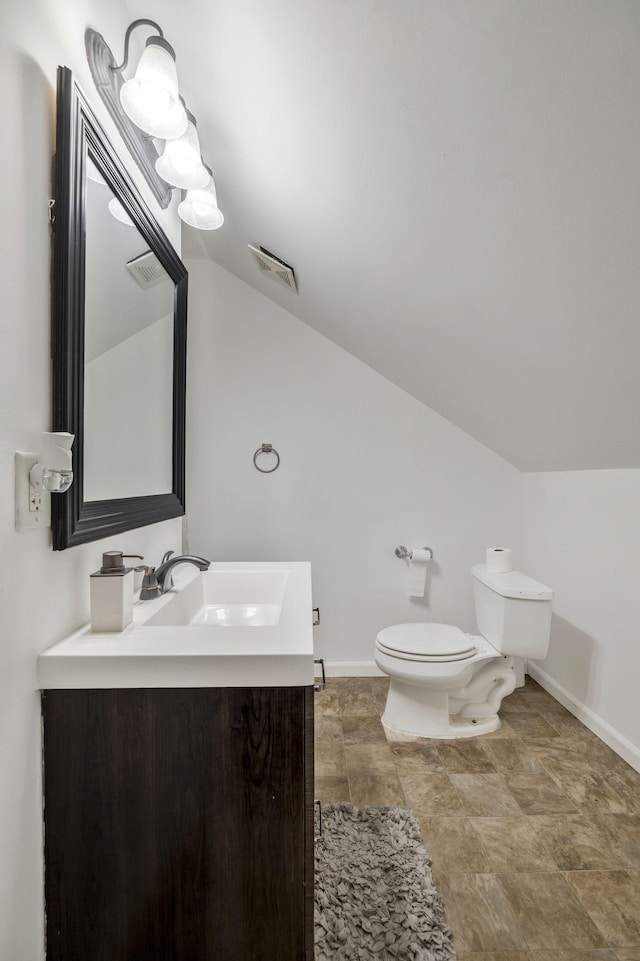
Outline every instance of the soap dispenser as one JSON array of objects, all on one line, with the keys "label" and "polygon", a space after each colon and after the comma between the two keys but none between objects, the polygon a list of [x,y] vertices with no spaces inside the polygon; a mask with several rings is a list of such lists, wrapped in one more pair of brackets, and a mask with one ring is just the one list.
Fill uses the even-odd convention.
[{"label": "soap dispenser", "polygon": [[125,567],[123,559],[133,557],[144,559],[139,555],[125,555],[120,551],[108,551],[103,553],[101,569],[90,575],[91,632],[96,633],[122,631],[133,621],[134,569]]}]

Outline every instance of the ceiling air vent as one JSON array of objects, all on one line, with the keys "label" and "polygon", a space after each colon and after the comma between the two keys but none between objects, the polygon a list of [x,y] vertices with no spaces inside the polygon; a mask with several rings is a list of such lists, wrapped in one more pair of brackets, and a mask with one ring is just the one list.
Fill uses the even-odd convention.
[{"label": "ceiling air vent", "polygon": [[293,268],[262,247],[256,247],[248,245],[250,251],[261,273],[293,291],[297,293],[297,285]]},{"label": "ceiling air vent", "polygon": [[126,263],[127,268],[135,280],[143,289],[147,289],[167,277],[166,272],[155,254],[149,250]]}]

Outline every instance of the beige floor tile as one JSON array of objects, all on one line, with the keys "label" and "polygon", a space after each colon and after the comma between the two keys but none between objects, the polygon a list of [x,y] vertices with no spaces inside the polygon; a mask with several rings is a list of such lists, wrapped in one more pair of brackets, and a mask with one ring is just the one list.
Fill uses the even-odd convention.
[{"label": "beige floor tile", "polygon": [[437,744],[438,753],[446,770],[450,773],[495,773],[495,768],[481,743],[476,739],[442,741]]},{"label": "beige floor tile", "polygon": [[460,815],[464,813],[462,805],[449,776],[445,773],[418,774],[401,772],[400,777],[408,805],[421,815],[436,815],[449,816]]},{"label": "beige floor tile", "polygon": [[552,711],[544,715],[549,724],[555,729],[560,736],[569,737],[579,736],[588,739],[594,736],[590,730],[575,717],[566,710],[564,713]]},{"label": "beige floor tile", "polygon": [[373,700],[376,707],[377,713],[381,718],[383,714],[386,707],[386,701],[387,697],[386,693],[378,691],[373,691]]},{"label": "beige floor tile", "polygon": [[541,762],[546,770],[553,776],[557,774],[570,776],[575,775],[588,775],[593,774],[595,770],[594,766],[588,758],[582,740],[577,738],[568,738],[559,736],[555,738],[526,738],[527,746]]},{"label": "beige floor tile", "polygon": [[500,714],[500,727],[496,730],[483,735],[482,738],[483,744],[490,740],[500,740],[508,738],[514,738],[519,737],[510,725],[505,717]]},{"label": "beige floor tile", "polygon": [[583,950],[574,951],[570,950],[536,951],[531,954],[532,961],[617,961],[616,957],[610,949]]},{"label": "beige floor tile", "polygon": [[530,707],[534,707],[536,711],[546,717],[549,713],[569,713],[553,696],[545,691],[540,687],[534,689],[518,690],[521,699]]},{"label": "beige floor tile", "polygon": [[563,792],[565,793],[581,812],[590,813],[624,813],[632,810],[623,791],[618,790],[613,779],[617,776],[610,774],[599,774],[595,773],[588,775],[573,775],[559,774],[554,778]]},{"label": "beige floor tile", "polygon": [[321,741],[334,742],[342,745],[343,735],[341,718],[339,716],[327,715],[317,715],[314,721],[314,732],[316,744]]},{"label": "beige floor tile", "polygon": [[640,814],[640,773],[632,769],[625,772],[615,772],[608,775],[608,780],[610,784],[620,795],[625,801],[630,811]]},{"label": "beige floor tile", "polygon": [[525,741],[517,737],[498,740],[492,740],[484,741],[483,748],[498,773],[515,772],[535,772],[543,770],[542,764],[528,748]]},{"label": "beige floor tile", "polygon": [[353,774],[380,775],[397,777],[397,773],[391,749],[386,741],[363,741],[345,745],[344,754],[349,775]]},{"label": "beige floor tile", "polygon": [[525,713],[530,714],[537,714],[539,711],[534,698],[527,697],[522,689],[518,689],[510,695],[503,699],[500,709],[500,714],[506,716],[508,720],[512,715]]},{"label": "beige floor tile", "polygon": [[355,689],[345,688],[338,690],[338,698],[339,708],[341,716],[368,716],[378,718],[380,717],[380,710],[377,702],[371,690],[366,691],[362,691]]},{"label": "beige floor tile", "polygon": [[560,873],[508,874],[499,875],[498,879],[530,950],[570,948],[574,949],[606,947],[602,936],[586,912],[573,888]]},{"label": "beige floor tile", "polygon": [[435,745],[431,743],[427,744],[423,743],[391,743],[391,749],[399,774],[424,774],[445,771],[444,766]]},{"label": "beige floor tile", "polygon": [[332,804],[351,801],[347,777],[316,777],[314,781],[314,793],[316,798],[320,800],[324,804]]},{"label": "beige floor tile", "polygon": [[[316,694],[316,795],[327,804],[347,801],[362,806],[411,805],[419,819],[436,883],[443,897],[459,961],[640,961],[640,944],[622,944],[625,938],[635,937],[635,889],[640,890],[640,776],[531,679],[502,703],[502,729],[475,739],[445,742],[434,739],[387,740],[379,718],[385,706],[388,678],[329,678],[326,692]],[[561,871],[551,853],[563,865],[601,865],[607,857],[606,867]]]},{"label": "beige floor tile", "polygon": [[582,904],[608,944],[614,946],[640,946],[640,887],[626,872],[620,871],[608,872],[586,871],[566,875],[567,879],[577,892]]},{"label": "beige floor tile", "polygon": [[540,713],[516,713],[508,715],[508,720],[510,725],[517,735],[524,738],[554,738],[558,736],[558,733],[546,719]]},{"label": "beige floor tile", "polygon": [[512,952],[493,951],[489,952],[473,952],[469,953],[465,952],[457,954],[457,961],[533,961],[533,956],[527,952]]},{"label": "beige floor tile", "polygon": [[633,770],[625,761],[603,742],[589,732],[587,737],[581,737],[579,740],[581,746],[589,760],[593,765],[597,767],[599,773],[610,772],[616,772],[625,775]]},{"label": "beige floor tile", "polygon": [[586,816],[594,824],[607,841],[613,854],[622,860],[618,867],[640,869],[640,815],[634,814],[600,814]]},{"label": "beige floor tile", "polygon": [[619,867],[619,863],[606,840],[599,831],[595,829],[586,817],[578,814],[563,814],[559,815],[536,815],[528,819],[536,834],[549,852],[559,869],[563,871],[588,871],[612,869]]},{"label": "beige floor tile", "polygon": [[342,720],[342,728],[345,745],[369,741],[380,742],[386,744],[384,729],[379,718],[370,716],[358,717],[360,716],[345,716]]},{"label": "beige floor tile", "polygon": [[371,683],[371,678],[365,677],[331,677],[327,679],[327,687],[330,689],[336,688],[339,692],[365,693],[369,694],[372,692]]},{"label": "beige floor tile", "polygon": [[496,873],[518,873],[551,872],[557,870],[555,863],[546,849],[542,839],[538,837],[526,818],[472,818],[471,822],[481,843],[489,858],[489,870]]},{"label": "beige floor tile", "polygon": [[448,874],[459,873],[483,873],[492,871],[489,860],[469,819],[465,817],[422,816],[418,818],[425,847],[432,860],[434,866],[439,872]]},{"label": "beige floor tile", "polygon": [[517,951],[526,952],[527,945],[504,892],[496,877],[491,874],[444,874],[438,876],[447,920],[452,931],[454,948],[461,954],[466,952]]},{"label": "beige floor tile", "polygon": [[405,797],[399,780],[396,775],[390,776],[375,776],[363,774],[349,776],[349,786],[352,803],[357,806],[382,806],[405,805]]},{"label": "beige floor tile", "polygon": [[339,707],[338,693],[337,688],[328,688],[324,691],[314,693],[314,711],[316,722],[319,716],[328,715],[338,716],[340,712]]},{"label": "beige floor tile", "polygon": [[321,741],[315,745],[315,757],[314,761],[315,773],[316,777],[346,777],[347,773],[343,747],[331,741]]},{"label": "beige floor tile", "polygon": [[517,817],[522,813],[514,796],[510,790],[503,775],[487,773],[489,774],[451,774],[450,777],[453,785],[462,802],[465,812],[470,816],[481,817],[486,816]]},{"label": "beige floor tile", "polygon": [[522,812],[527,815],[540,814],[550,814],[576,811],[575,805],[562,791],[549,774],[544,770],[536,772],[509,772],[505,774],[505,779],[510,790],[516,799]]}]

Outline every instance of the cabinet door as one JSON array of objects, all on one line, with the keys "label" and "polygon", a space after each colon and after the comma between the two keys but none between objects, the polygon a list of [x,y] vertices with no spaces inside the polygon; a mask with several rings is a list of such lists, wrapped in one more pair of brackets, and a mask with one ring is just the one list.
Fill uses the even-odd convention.
[{"label": "cabinet door", "polygon": [[45,880],[48,961],[301,961],[305,956],[305,920],[309,927],[308,880],[305,886],[305,708],[310,693],[306,688],[52,691],[44,694]]}]

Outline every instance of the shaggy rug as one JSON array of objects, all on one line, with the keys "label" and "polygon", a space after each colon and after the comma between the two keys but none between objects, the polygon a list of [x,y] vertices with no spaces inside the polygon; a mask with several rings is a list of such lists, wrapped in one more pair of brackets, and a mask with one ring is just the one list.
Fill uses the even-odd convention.
[{"label": "shaggy rug", "polygon": [[409,809],[401,807],[373,808],[357,808],[347,804],[325,806],[323,810],[323,831],[316,843],[315,866],[315,961],[456,961],[441,903],[434,885],[428,859],[415,817]]}]

